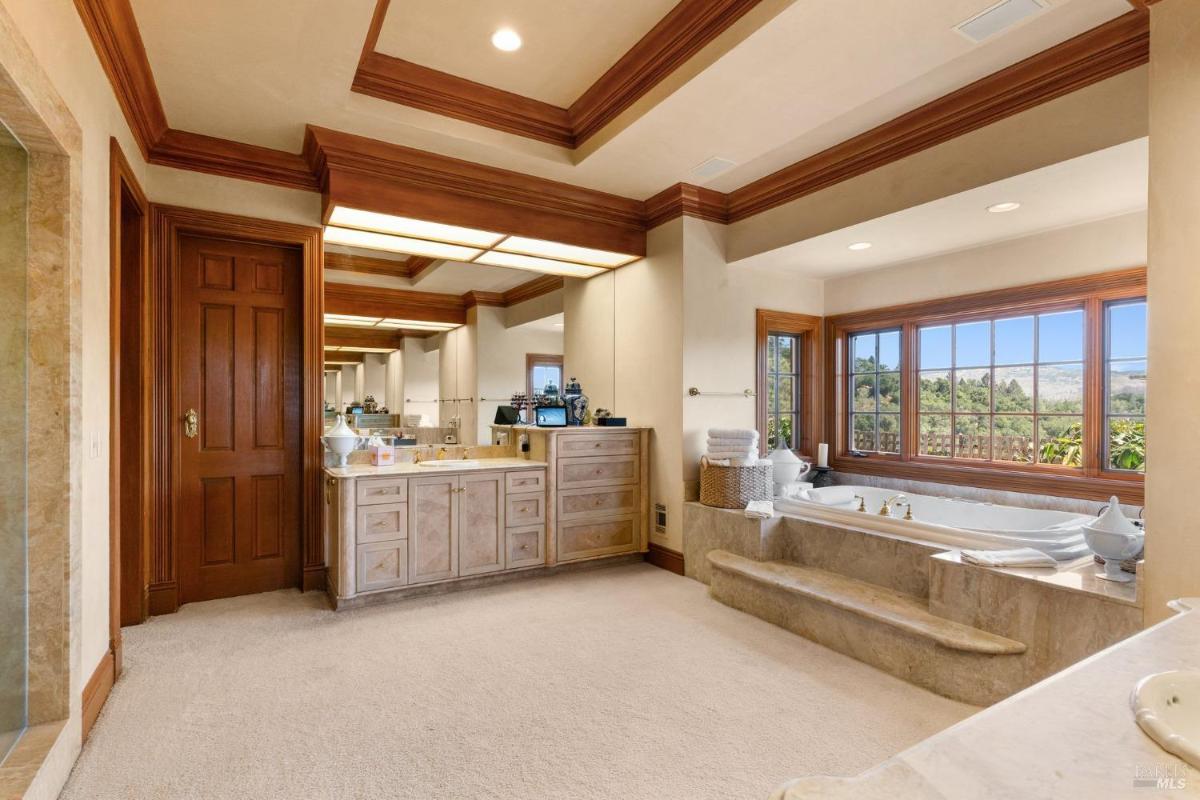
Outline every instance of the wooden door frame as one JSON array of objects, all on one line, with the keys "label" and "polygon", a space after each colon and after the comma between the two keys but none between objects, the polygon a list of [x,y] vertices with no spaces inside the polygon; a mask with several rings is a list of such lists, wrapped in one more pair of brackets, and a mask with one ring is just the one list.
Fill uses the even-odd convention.
[{"label": "wooden door frame", "polygon": [[[110,137],[110,182],[109,205],[110,217],[109,354],[110,362],[109,501],[109,533],[110,649],[113,659],[113,679],[121,672],[121,603],[123,582],[134,581],[144,596],[146,581],[144,571],[129,575],[121,568],[122,540],[127,533],[122,527],[121,486],[122,439],[121,388],[122,367],[131,357],[140,362],[142,375],[149,375],[152,367],[145,342],[137,353],[122,353],[122,325],[124,313],[137,313],[141,319],[141,331],[145,334],[148,307],[144,290],[149,281],[149,252],[150,204],[117,140]],[[137,268],[143,288],[141,301],[135,309],[124,308],[122,287],[125,266],[123,212],[127,198],[136,207],[141,219],[137,235],[140,239]],[[144,544],[147,540],[149,513],[147,503],[149,499],[147,459],[151,418],[147,392],[143,390],[142,401],[138,405],[141,424],[140,446],[143,470],[138,502],[142,509],[142,525],[136,533]],[[144,602],[140,622],[146,617]]]},{"label": "wooden door frame", "polygon": [[151,240],[154,268],[151,304],[154,308],[154,450],[152,462],[156,512],[151,547],[150,614],[171,613],[179,606],[177,551],[176,500],[179,496],[179,421],[171,416],[178,395],[174,341],[179,296],[173,287],[178,270],[179,236],[188,234],[300,248],[303,274],[302,344],[302,463],[301,588],[305,591],[325,588],[325,573],[321,494],[323,407],[323,278],[322,233],[320,228],[166,205],[151,204]]}]

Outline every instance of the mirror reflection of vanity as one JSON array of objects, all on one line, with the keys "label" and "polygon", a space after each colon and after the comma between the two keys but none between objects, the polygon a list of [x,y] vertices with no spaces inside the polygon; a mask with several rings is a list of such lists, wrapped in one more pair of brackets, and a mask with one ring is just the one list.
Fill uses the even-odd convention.
[{"label": "mirror reflection of vanity", "polygon": [[414,282],[412,259],[384,258],[345,248],[326,252],[326,285],[324,406],[327,431],[340,413],[357,434],[390,437],[396,446],[476,446],[491,443],[491,431],[498,409],[520,398],[544,393],[548,383],[559,392],[567,381],[562,364],[564,322],[561,278],[533,278],[527,271],[441,261],[424,267]]}]

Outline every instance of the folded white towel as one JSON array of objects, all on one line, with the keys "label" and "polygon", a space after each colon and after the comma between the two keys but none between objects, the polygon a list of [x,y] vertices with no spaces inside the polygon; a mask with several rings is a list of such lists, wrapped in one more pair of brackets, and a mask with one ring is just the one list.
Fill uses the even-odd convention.
[{"label": "folded white towel", "polygon": [[746,507],[744,513],[747,518],[752,518],[765,519],[773,516],[773,502],[769,501],[751,501]]},{"label": "folded white towel", "polygon": [[711,436],[707,437],[707,443],[728,444],[735,444],[739,445],[757,443],[759,438],[756,432],[753,436],[745,437],[719,437]]},{"label": "folded white towel", "polygon": [[1056,567],[1057,563],[1054,558],[1033,548],[1017,548],[1005,550],[961,550],[961,557],[964,562],[982,566],[997,567]]},{"label": "folded white towel", "polygon": [[752,439],[757,439],[759,434],[756,430],[742,429],[714,429],[708,429],[707,437],[719,439],[736,439],[741,440]]},{"label": "folded white towel", "polygon": [[839,505],[851,503],[855,496],[853,488],[846,486],[831,486],[807,490],[808,499],[827,505]]}]

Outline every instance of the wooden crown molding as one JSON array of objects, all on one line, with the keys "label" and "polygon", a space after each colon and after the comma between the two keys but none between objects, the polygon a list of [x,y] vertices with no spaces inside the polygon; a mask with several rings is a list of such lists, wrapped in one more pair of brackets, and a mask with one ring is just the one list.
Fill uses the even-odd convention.
[{"label": "wooden crown molding", "polygon": [[530,236],[637,255],[646,253],[642,202],[614,195],[311,125],[306,130],[304,156],[319,181],[326,200],[326,215],[337,202],[363,209],[394,213],[399,209],[412,216],[446,223]]},{"label": "wooden crown molding", "polygon": [[1131,6],[1140,11],[1148,12],[1150,6],[1160,1],[1158,0],[1128,0]]},{"label": "wooden crown molding", "polygon": [[646,227],[650,229],[681,216],[690,216],[702,219],[724,223],[728,223],[728,195],[717,191],[685,183],[678,183],[644,201],[644,215]]},{"label": "wooden crown molding", "polygon": [[530,300],[564,288],[564,279],[560,276],[546,275],[527,282],[508,290],[503,293],[504,304],[506,307]]},{"label": "wooden crown molding", "polygon": [[325,346],[374,347],[387,347],[395,349],[402,347],[404,337],[401,332],[392,330],[372,329],[330,326],[325,326],[324,341]]},{"label": "wooden crown molding", "polygon": [[505,303],[504,293],[472,290],[463,294],[461,298],[467,308],[481,306],[504,307]]},{"label": "wooden crown molding", "polygon": [[[684,215],[725,223],[735,222],[833,185],[1146,63],[1149,57],[1148,0],[1130,0],[1139,8],[833,147],[726,194],[688,184],[676,184],[644,202],[340,132],[309,126],[300,155],[174,129],[167,123],[129,0],[76,0],[76,6],[147,162],[304,190],[343,193],[358,206],[387,212],[402,208],[416,216],[475,227],[501,227],[510,232],[641,255],[645,252],[645,230]],[[607,109],[631,102],[754,5],[752,0],[684,0],[588,92],[608,100],[592,100],[576,109],[580,120],[603,120]],[[388,0],[380,0],[362,58],[370,63]],[[430,266],[429,261],[412,263],[412,278]],[[468,103],[487,105],[477,98]]]},{"label": "wooden crown molding", "polygon": [[75,0],[75,6],[144,158],[148,160],[153,147],[169,127],[141,36],[129,0]]},{"label": "wooden crown molding", "polygon": [[579,147],[757,5],[761,0],[682,0],[576,100],[568,109],[483,84],[377,52],[376,46],[391,0],[378,0],[351,87],[352,91],[571,149]]},{"label": "wooden crown molding", "polygon": [[326,283],[324,289],[325,313],[375,316],[428,322],[465,323],[467,306],[462,297],[449,294],[404,290],[336,283]]},{"label": "wooden crown molding", "polygon": [[421,257],[410,257],[404,260],[398,260],[353,254],[348,254],[325,251],[324,256],[324,265],[326,270],[334,270],[364,274],[371,274],[407,278],[411,277],[412,262]]},{"label": "wooden crown molding", "polygon": [[729,221],[738,221],[864,173],[1143,64],[1149,61],[1149,28],[1147,14],[1133,11],[1030,57],[813,156],[733,191],[728,198]]}]

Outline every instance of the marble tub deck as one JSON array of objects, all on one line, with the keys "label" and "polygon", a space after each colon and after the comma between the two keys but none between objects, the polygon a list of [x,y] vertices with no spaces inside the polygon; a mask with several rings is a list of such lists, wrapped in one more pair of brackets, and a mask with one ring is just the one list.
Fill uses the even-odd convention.
[{"label": "marble tub deck", "polygon": [[[1114,584],[1096,578],[1097,567],[1085,559],[1057,570],[982,567],[962,562],[957,551],[902,537],[782,516],[761,520],[748,519],[739,511],[726,511],[688,502],[684,511],[687,576],[709,584],[714,598],[943,695],[977,705],[990,705],[1141,630],[1143,616],[1136,584]],[[947,647],[938,641],[939,620],[1023,644],[1024,652],[985,653]],[[878,600],[886,594],[895,608],[911,607],[910,619],[889,621],[874,611]],[[723,553],[763,563],[757,578]]]}]

